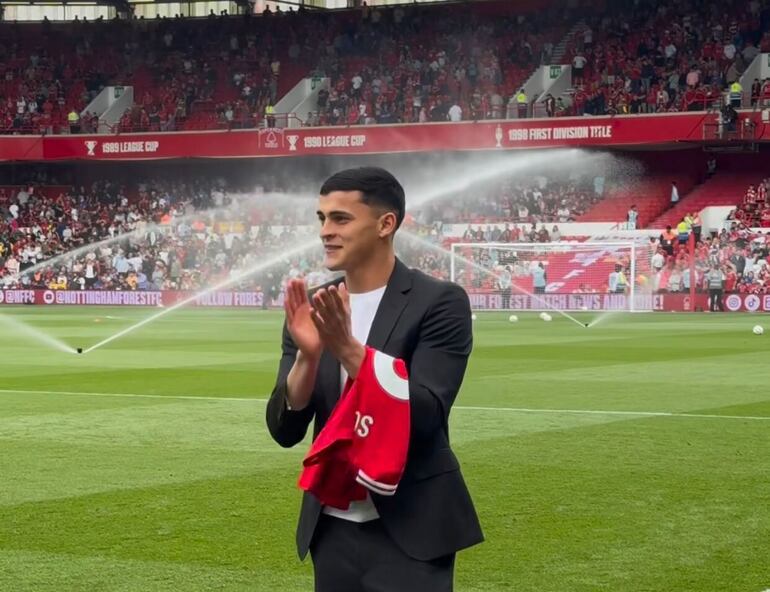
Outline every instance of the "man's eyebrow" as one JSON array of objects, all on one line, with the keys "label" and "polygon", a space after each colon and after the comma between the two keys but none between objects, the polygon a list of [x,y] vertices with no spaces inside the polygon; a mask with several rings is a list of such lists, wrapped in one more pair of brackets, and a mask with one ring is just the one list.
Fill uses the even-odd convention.
[{"label": "man's eyebrow", "polygon": [[317,210],[317,216],[336,217],[347,217],[352,218],[353,214],[349,212],[342,210],[333,210],[325,214],[322,210]]}]

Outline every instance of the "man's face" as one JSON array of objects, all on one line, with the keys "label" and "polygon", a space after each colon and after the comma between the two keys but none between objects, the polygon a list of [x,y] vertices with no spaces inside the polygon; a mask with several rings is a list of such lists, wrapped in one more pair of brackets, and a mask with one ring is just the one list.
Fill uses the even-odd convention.
[{"label": "man's face", "polygon": [[[358,191],[335,191],[319,197],[317,212],[321,226],[319,234],[324,246],[324,266],[333,271],[342,271],[352,269],[367,259],[377,247],[391,225],[383,218],[388,217],[378,208],[369,206],[361,201],[362,193]],[[395,217],[391,214],[394,222]]]}]

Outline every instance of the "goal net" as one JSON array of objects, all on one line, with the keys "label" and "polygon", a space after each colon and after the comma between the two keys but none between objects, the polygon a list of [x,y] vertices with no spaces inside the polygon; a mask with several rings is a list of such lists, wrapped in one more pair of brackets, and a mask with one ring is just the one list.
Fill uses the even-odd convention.
[{"label": "goal net", "polygon": [[593,242],[561,241],[552,243],[454,243],[451,247],[450,272],[452,280],[462,286],[469,294],[472,308],[481,310],[645,311],[653,310],[654,304],[650,271],[650,262],[653,252],[648,242]]}]

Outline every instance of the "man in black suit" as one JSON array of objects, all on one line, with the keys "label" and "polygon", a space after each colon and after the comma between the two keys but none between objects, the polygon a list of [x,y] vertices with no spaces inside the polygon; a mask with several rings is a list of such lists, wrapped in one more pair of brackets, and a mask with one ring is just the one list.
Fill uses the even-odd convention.
[{"label": "man in black suit", "polygon": [[408,368],[411,416],[409,452],[405,471],[394,497],[369,494],[363,502],[353,502],[347,512],[324,506],[311,494],[304,493],[296,540],[301,559],[310,551],[314,565],[316,592],[444,592],[452,591],[455,552],[483,541],[481,529],[455,455],[449,447],[448,416],[461,384],[472,347],[471,314],[468,296],[459,286],[432,278],[401,263],[394,254],[393,237],[405,215],[404,189],[391,174],[380,168],[364,167],[338,172],[321,187],[318,211],[327,269],[346,272],[344,278],[316,290],[309,298],[303,280],[293,280],[287,285],[282,351],[277,381],[267,407],[267,423],[272,437],[281,445],[288,448],[302,441],[314,417],[313,438],[322,430],[339,397],[346,377],[355,378],[364,357],[364,344],[404,361]]}]

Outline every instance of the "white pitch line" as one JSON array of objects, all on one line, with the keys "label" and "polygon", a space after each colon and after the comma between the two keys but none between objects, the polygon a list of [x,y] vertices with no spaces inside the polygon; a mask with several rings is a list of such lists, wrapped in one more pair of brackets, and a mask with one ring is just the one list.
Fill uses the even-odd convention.
[{"label": "white pitch line", "polygon": [[689,413],[663,412],[633,411],[597,410],[580,410],[558,409],[528,408],[490,407],[462,406],[454,406],[453,409],[457,409],[487,411],[502,411],[526,413],[578,414],[605,415],[639,416],[646,417],[680,417],[701,418],[724,419],[751,420],[765,420],[770,421],[770,416],[745,416]]},{"label": "white pitch line", "polygon": [[[497,407],[485,406],[469,406],[455,405],[452,409],[470,411],[483,411],[524,413],[608,415],[649,417],[678,417],[695,418],[770,421],[770,416],[750,416],[707,414],[664,412],[605,410],[587,410],[565,409]],[[0,389],[0,394],[32,394],[122,397],[216,401],[267,402],[267,399],[261,398],[235,397],[231,396],[221,397],[186,395],[171,395],[153,394],[68,391],[32,390]]]},{"label": "white pitch line", "polygon": [[267,399],[240,397],[220,397],[185,395],[173,395],[151,394],[129,393],[117,393],[95,392],[70,391],[30,390],[4,389],[0,389],[0,394],[33,394],[56,395],[92,396],[103,397],[125,397],[146,398],[169,399],[202,400],[217,401],[221,400],[228,401],[249,401],[266,402]]}]

